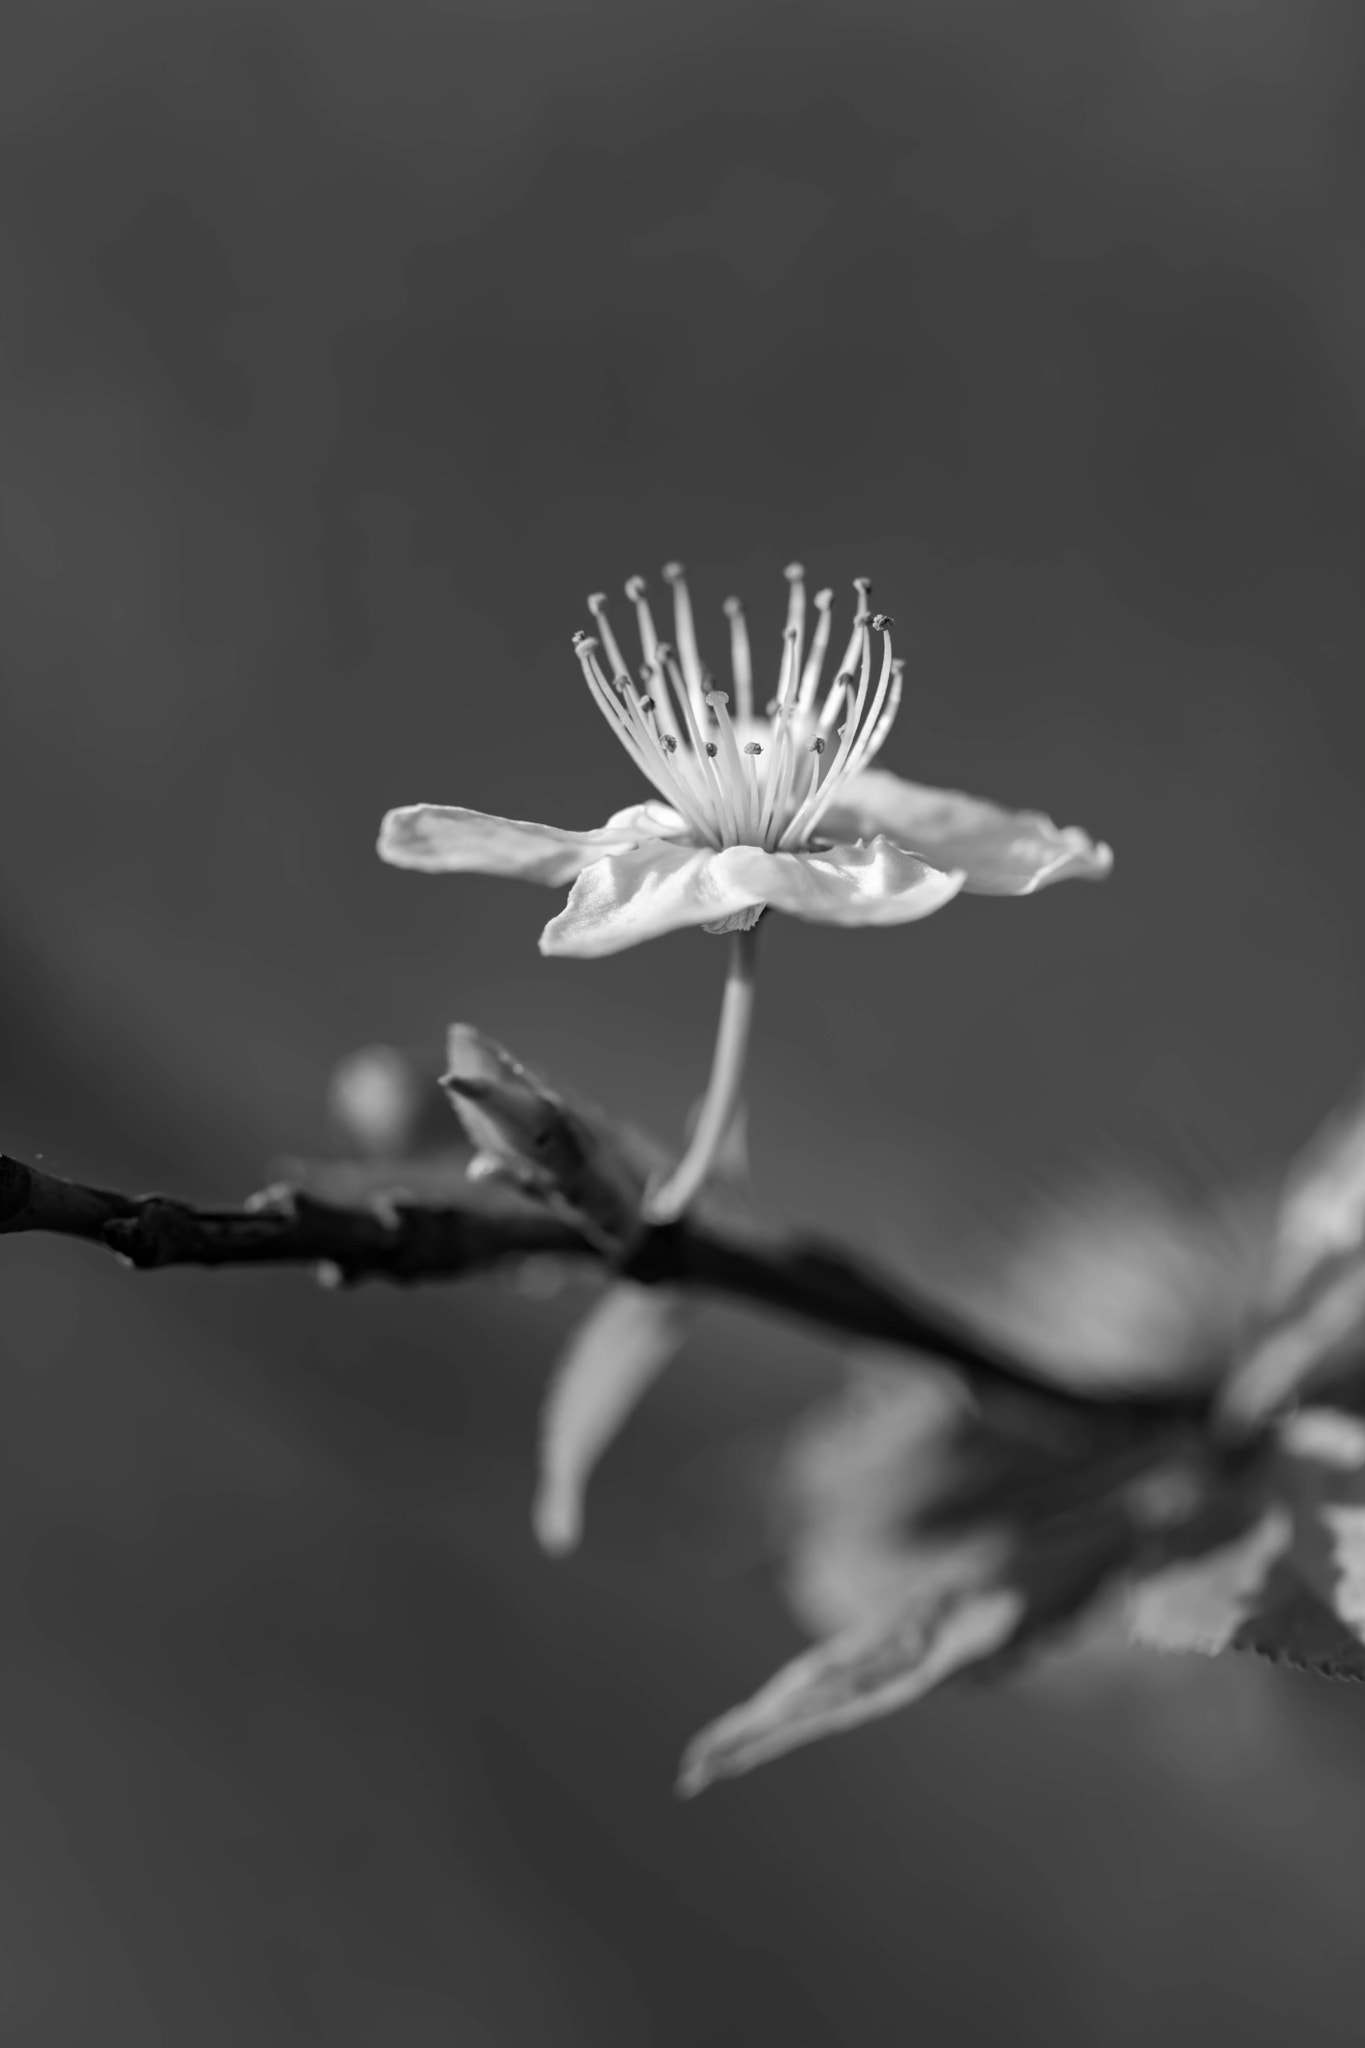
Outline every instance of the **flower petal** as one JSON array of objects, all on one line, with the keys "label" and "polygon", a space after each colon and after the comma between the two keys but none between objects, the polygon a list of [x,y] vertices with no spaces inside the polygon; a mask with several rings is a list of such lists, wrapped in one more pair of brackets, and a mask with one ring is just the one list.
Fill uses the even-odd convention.
[{"label": "flower petal", "polygon": [[679,812],[659,799],[648,799],[613,814],[607,821],[607,830],[627,832],[637,841],[648,838],[673,839],[688,839],[692,834],[692,828]]},{"label": "flower petal", "polygon": [[966,794],[911,783],[878,768],[854,776],[823,817],[821,829],[835,839],[865,839],[881,832],[943,868],[965,870],[968,892],[1019,896],[1068,877],[1103,879],[1113,864],[1109,847],[1095,843],[1078,827],[1059,828],[1041,813],[1010,811]]},{"label": "flower petal", "polygon": [[951,900],[963,887],[964,873],[942,871],[882,836],[864,845],[836,845],[817,852],[771,853],[752,846],[734,846],[715,856],[729,877],[746,888],[748,899],[808,920],[853,926],[897,924],[929,915]]},{"label": "flower petal", "polygon": [[564,910],[544,928],[539,949],[547,955],[594,957],[606,955],[675,929],[717,922],[764,899],[731,877],[724,864],[734,848],[723,853],[655,840],[595,861],[580,873]]},{"label": "flower petal", "polygon": [[828,848],[818,853],[771,853],[755,846],[737,845],[714,851],[654,841],[598,861],[579,876],[565,910],[542,933],[541,950],[547,954],[602,955],[684,926],[717,924],[744,909],[763,904],[806,919],[848,925],[890,924],[913,920],[937,910],[962,888],[962,873],[943,873],[881,837],[866,846]]},{"label": "flower petal", "polygon": [[[621,823],[582,832],[497,817],[458,807],[414,804],[390,811],[383,820],[378,846],[379,856],[394,865],[432,872],[475,872],[525,879],[551,885],[572,881],[584,868],[607,853],[628,848],[659,827]],[[649,808],[643,805],[618,816],[624,821]]]}]

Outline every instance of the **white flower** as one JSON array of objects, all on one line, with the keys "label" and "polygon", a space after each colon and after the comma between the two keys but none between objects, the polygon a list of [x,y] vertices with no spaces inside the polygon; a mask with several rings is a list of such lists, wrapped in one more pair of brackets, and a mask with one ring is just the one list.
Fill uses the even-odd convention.
[{"label": "white flower", "polygon": [[658,795],[615,814],[603,828],[579,832],[424,803],[391,811],[383,822],[378,851],[396,865],[432,871],[474,871],[573,886],[566,908],[546,926],[540,944],[546,954],[601,956],[682,926],[745,930],[770,906],[810,920],[850,925],[894,924],[929,915],[962,890],[1019,896],[1066,877],[1103,878],[1112,864],[1109,849],[1034,812],[1011,812],[966,794],[923,787],[872,767],[899,709],[903,665],[892,657],[889,619],[866,609],[870,585],[858,578],[858,607],[843,659],[826,678],[833,593],[816,593],[812,631],[801,567],[788,568],[789,606],[776,693],[756,711],[747,629],[738,599],[729,599],[732,690],[716,689],[700,658],[683,569],[672,563],[663,571],[673,593],[674,642],[660,641],[640,577],[625,586],[638,620],[641,662],[633,675],[608,620],[603,596],[588,599],[598,636],[576,635],[576,651],[590,692],[615,735]]}]

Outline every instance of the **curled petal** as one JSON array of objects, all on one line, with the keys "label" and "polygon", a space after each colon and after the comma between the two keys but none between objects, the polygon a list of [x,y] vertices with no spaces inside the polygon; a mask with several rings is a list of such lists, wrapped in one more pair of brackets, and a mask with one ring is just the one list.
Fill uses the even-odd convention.
[{"label": "curled petal", "polygon": [[1075,827],[1060,828],[1041,813],[1011,811],[967,794],[914,784],[879,768],[854,776],[823,817],[821,831],[836,839],[864,839],[880,833],[943,868],[964,870],[968,892],[1021,896],[1065,878],[1102,879],[1112,867],[1112,852]]},{"label": "curled petal", "polygon": [[545,927],[539,945],[544,954],[595,957],[612,953],[678,928],[716,923],[763,900],[725,869],[726,854],[655,840],[595,861],[580,873],[564,910]]},{"label": "curled petal", "polygon": [[963,872],[944,872],[882,836],[865,845],[836,845],[817,852],[772,853],[750,846],[729,847],[715,858],[726,864],[726,872],[751,890],[751,900],[808,920],[851,926],[898,924],[927,916],[951,900],[964,886]]},{"label": "curled petal", "polygon": [[771,853],[755,846],[737,845],[714,851],[652,842],[599,861],[581,873],[564,911],[545,928],[540,949],[547,954],[602,955],[687,925],[716,926],[745,909],[766,905],[809,920],[849,925],[894,924],[928,915],[959,893],[963,874],[941,872],[882,838],[866,846],[834,847],[815,853]]},{"label": "curled petal", "polygon": [[524,879],[551,885],[568,883],[605,854],[628,848],[659,827],[633,821],[650,807],[644,804],[618,818],[632,821],[578,833],[542,824],[509,820],[458,807],[414,804],[390,811],[383,820],[378,845],[379,856],[394,865],[431,872],[473,872]]}]

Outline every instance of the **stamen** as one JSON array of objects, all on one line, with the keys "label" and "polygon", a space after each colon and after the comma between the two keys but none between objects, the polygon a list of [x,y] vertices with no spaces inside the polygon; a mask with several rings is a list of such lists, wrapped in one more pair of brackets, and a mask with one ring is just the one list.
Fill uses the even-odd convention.
[{"label": "stamen", "polygon": [[803,710],[809,707],[816,693],[830,636],[833,593],[831,589],[823,589],[815,595],[814,601],[818,614],[817,624],[801,679],[799,702]]},{"label": "stamen", "polygon": [[574,643],[589,690],[612,730],[645,776],[670,804],[676,804],[678,799],[673,777],[650,744],[640,738],[621,699],[614,692],[593,657],[597,643],[584,632],[574,635]]},{"label": "stamen", "polygon": [[872,588],[871,580],[864,576],[858,576],[853,579],[858,596],[850,639],[840,665],[840,673],[852,671],[859,658],[861,646],[861,627],[869,615],[868,601]]},{"label": "stamen", "polygon": [[[777,689],[765,708],[769,724],[764,741],[739,736],[754,727],[752,655],[745,616],[738,598],[727,598],[736,712],[701,660],[683,566],[670,561],[663,572],[672,592],[676,646],[660,640],[641,577],[632,576],[624,587],[636,614],[643,661],[637,686],[608,620],[606,597],[596,591],[586,601],[599,637],[579,630],[572,639],[590,693],[620,742],[655,789],[684,816],[699,839],[720,846],[746,842],[779,851],[802,847],[840,790],[876,757],[897,714],[903,691],[904,663],[891,654],[890,615],[870,611],[870,579],[856,577],[857,604],[848,647],[826,690],[823,680],[831,633],[833,594],[826,588],[813,595],[817,618],[803,662],[807,601],[803,569],[796,562],[786,567],[789,595]],[[873,687],[871,633],[884,636],[880,673]]]},{"label": "stamen", "polygon": [[[840,744],[835,759],[818,788],[792,814],[782,835],[781,845],[788,846],[800,845],[828,804],[835,788],[846,779],[843,772],[861,723],[871,676],[871,641],[868,617],[863,613],[860,626],[861,660],[856,694],[849,718],[840,729]],[[889,662],[883,661],[883,681],[889,674]]]},{"label": "stamen", "polygon": [[784,632],[784,645],[778,688],[771,715],[782,711],[790,702],[794,707],[799,659],[799,631],[789,623]]},{"label": "stamen", "polygon": [[705,820],[705,829],[708,835],[724,844],[728,810],[723,785],[711,763],[697,708],[679,667],[672,657],[673,650],[665,643],[657,643],[658,673],[661,678],[666,674],[681,712],[691,745],[695,766],[696,804]]},{"label": "stamen", "polygon": [[784,681],[779,687],[779,699],[785,701],[789,694],[794,695],[801,666],[801,653],[806,606],[803,564],[793,562],[783,571],[789,583],[788,613],[784,633]]},{"label": "stamen", "polygon": [[780,829],[779,822],[789,801],[796,759],[790,716],[785,712],[780,712],[776,724],[775,756],[768,775],[767,788],[760,821],[760,842],[766,846],[771,836]]},{"label": "stamen", "polygon": [[[863,716],[870,668],[871,641],[868,635],[858,697],[847,738],[841,742],[840,752],[819,791],[792,821],[792,829],[807,837],[842,787],[865,766],[874,742],[879,747],[888,729],[882,722],[882,713],[893,677],[893,659],[889,636],[884,638],[883,656],[879,680],[870,705]],[[888,616],[880,613],[871,623],[886,635],[891,622]]]},{"label": "stamen", "polygon": [[752,662],[746,623],[740,599],[732,596],[724,600],[723,609],[730,621],[732,670],[736,693],[737,714],[741,722],[747,722],[752,716]]},{"label": "stamen", "polygon": [[754,821],[750,815],[750,777],[745,774],[745,765],[740,756],[733,726],[729,715],[727,693],[718,689],[707,692],[706,703],[715,719],[719,735],[719,747],[722,763],[722,779],[725,785],[733,821],[736,842],[742,842],[748,837]]},{"label": "stamen", "polygon": [[628,672],[628,665],[616,640],[608,619],[606,610],[607,600],[605,594],[599,592],[589,595],[587,603],[613,672],[619,675]]},{"label": "stamen", "polygon": [[700,699],[704,692],[703,671],[697,647],[693,615],[682,563],[674,561],[664,565],[662,572],[665,580],[672,586],[674,610],[675,636],[682,673],[695,700]]},{"label": "stamen", "polygon": [[841,673],[836,678],[822,709],[819,722],[819,730],[826,735],[834,729],[835,720],[851,692],[854,679],[849,673]]},{"label": "stamen", "polygon": [[624,587],[627,599],[633,603],[636,609],[638,629],[645,662],[652,666],[659,643],[658,636],[646,594],[647,585],[644,578],[637,575],[628,579]]}]

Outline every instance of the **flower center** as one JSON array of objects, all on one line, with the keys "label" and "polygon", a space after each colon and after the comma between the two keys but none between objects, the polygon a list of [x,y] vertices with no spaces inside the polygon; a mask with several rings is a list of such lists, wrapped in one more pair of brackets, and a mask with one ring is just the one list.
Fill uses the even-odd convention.
[{"label": "flower center", "polygon": [[[779,852],[806,846],[825,811],[851,777],[867,767],[880,749],[899,708],[903,663],[892,658],[889,617],[868,612],[868,579],[855,579],[857,600],[852,632],[842,661],[827,683],[823,675],[831,630],[832,591],[821,590],[814,595],[815,624],[807,646],[807,604],[803,568],[795,563],[786,570],[789,598],[777,689],[760,716],[754,711],[752,662],[745,617],[737,597],[724,601],[730,627],[733,693],[716,688],[700,657],[683,566],[671,562],[662,573],[672,589],[674,641],[659,639],[642,578],[633,576],[624,587],[636,613],[641,659],[632,676],[607,617],[605,596],[588,598],[598,637],[579,632],[573,640],[590,691],[617,737],[664,800],[684,817],[700,845],[750,844]],[[873,631],[883,637],[879,672],[874,683]]]}]

